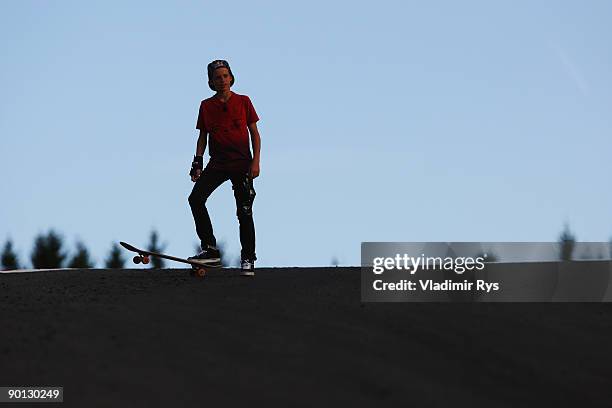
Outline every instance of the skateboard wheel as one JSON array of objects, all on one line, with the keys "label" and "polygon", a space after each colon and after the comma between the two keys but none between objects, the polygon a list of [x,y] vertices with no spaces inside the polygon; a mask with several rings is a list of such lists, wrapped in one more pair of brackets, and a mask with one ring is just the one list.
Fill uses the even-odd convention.
[{"label": "skateboard wheel", "polygon": [[142,260],[140,256],[134,256],[133,261],[136,264],[140,264]]},{"label": "skateboard wheel", "polygon": [[202,268],[198,268],[194,270],[195,277],[196,276],[200,278],[203,278],[205,276],[206,272],[206,270]]},{"label": "skateboard wheel", "polygon": [[149,264],[149,260],[150,261],[148,256],[146,256],[142,258],[142,263],[145,264]]}]

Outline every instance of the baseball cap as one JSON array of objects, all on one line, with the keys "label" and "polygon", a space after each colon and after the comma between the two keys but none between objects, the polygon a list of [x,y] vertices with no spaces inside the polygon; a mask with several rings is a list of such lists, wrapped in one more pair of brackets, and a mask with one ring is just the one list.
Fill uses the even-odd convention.
[{"label": "baseball cap", "polygon": [[229,72],[229,73],[232,77],[231,85],[233,85],[235,81],[235,78],[232,72],[228,62],[225,60],[215,60],[208,64],[207,69],[208,78],[209,82],[209,86],[213,91],[215,90],[212,84],[212,77],[215,70],[219,68],[227,68]]}]

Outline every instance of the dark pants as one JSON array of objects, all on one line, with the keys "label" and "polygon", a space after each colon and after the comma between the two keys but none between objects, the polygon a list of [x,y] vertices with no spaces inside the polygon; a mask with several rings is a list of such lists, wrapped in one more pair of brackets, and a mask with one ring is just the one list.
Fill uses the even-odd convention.
[{"label": "dark pants", "polygon": [[207,245],[216,246],[216,240],[214,236],[210,217],[205,205],[207,199],[217,187],[229,179],[231,181],[235,199],[239,224],[241,249],[241,259],[256,260],[255,249],[255,232],[252,214],[252,206],[256,194],[253,185],[253,180],[247,175],[241,172],[230,172],[212,169],[207,167],[203,171],[196,183],[188,199],[194,219],[197,233],[204,249]]}]

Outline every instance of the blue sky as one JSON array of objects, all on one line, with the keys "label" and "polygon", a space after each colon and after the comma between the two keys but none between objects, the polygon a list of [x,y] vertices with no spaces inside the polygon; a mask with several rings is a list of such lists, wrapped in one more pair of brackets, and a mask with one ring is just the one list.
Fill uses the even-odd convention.
[{"label": "blue sky", "polygon": [[[228,59],[236,77],[235,92],[249,95],[261,119],[262,159],[254,208],[259,266],[328,265],[335,256],[343,266],[360,264],[360,241],[555,241],[566,221],[581,241],[607,241],[612,235],[610,176],[612,172],[612,38],[610,2],[529,1],[335,2],[151,2],[5,1],[0,4],[0,174],[0,240],[12,239],[22,262],[28,261],[34,236],[51,228],[61,232],[72,250],[77,239],[83,240],[100,266],[112,243],[121,240],[143,246],[155,227],[172,255],[189,256],[197,240],[187,199],[193,185],[187,174],[197,139],[195,125],[199,101],[210,96],[204,69],[212,59]],[[216,235],[234,258],[239,252],[238,229],[230,183],[217,189],[208,203]]]}]

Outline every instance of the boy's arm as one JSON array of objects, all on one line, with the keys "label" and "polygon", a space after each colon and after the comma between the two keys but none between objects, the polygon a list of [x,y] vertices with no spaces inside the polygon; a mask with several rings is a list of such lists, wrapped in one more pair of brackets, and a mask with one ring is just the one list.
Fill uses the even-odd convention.
[{"label": "boy's arm", "polygon": [[194,182],[199,178],[202,172],[203,164],[203,155],[206,148],[207,142],[207,133],[201,130],[197,141],[196,152],[192,165],[190,173],[191,179]]},{"label": "boy's arm", "polygon": [[196,148],[196,156],[203,156],[205,150],[207,145],[207,132],[202,130],[200,130]]},{"label": "boy's arm", "polygon": [[251,141],[253,152],[253,158],[250,169],[250,175],[253,179],[259,176],[260,170],[259,163],[260,165],[260,154],[261,140],[259,132],[257,126],[256,122],[254,122],[250,124],[249,123],[248,127],[250,134]]}]

